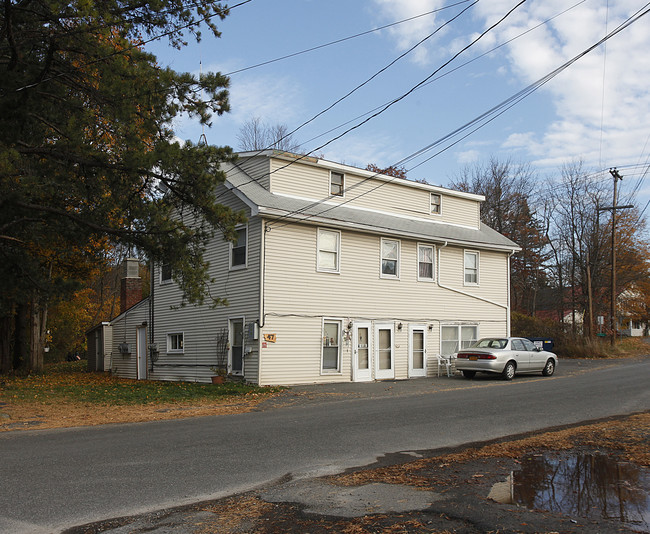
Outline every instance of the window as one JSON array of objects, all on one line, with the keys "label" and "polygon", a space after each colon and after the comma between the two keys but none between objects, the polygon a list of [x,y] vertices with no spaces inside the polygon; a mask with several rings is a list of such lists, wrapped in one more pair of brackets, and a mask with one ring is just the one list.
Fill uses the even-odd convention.
[{"label": "window", "polygon": [[430,245],[418,245],[418,280],[433,281],[434,279],[434,262],[435,254],[434,247]]},{"label": "window", "polygon": [[464,348],[471,346],[478,338],[478,325],[442,325],[441,330],[441,355],[448,356],[455,353]]},{"label": "window", "polygon": [[332,171],[331,170],[330,177],[330,196],[344,196],[344,174]]},{"label": "window", "polygon": [[339,372],[340,368],[340,341],[341,321],[330,321],[326,320],[323,324],[322,355],[322,372],[325,373]]},{"label": "window", "polygon": [[243,227],[236,230],[237,237],[235,242],[231,242],[231,268],[242,268],[246,267],[247,257],[246,251],[247,247],[247,227]]},{"label": "window", "polygon": [[183,353],[184,349],[184,333],[171,333],[167,335],[167,352]]},{"label": "window", "polygon": [[331,230],[318,229],[318,241],[317,245],[318,249],[317,266],[317,270],[321,271],[339,273],[340,241],[340,232]]},{"label": "window", "polygon": [[400,243],[398,240],[381,239],[381,276],[389,278],[399,278],[399,265]]},{"label": "window", "polygon": [[464,281],[465,285],[478,285],[479,281],[479,253],[472,251],[465,251],[464,256]]},{"label": "window", "polygon": [[166,283],[171,281],[172,277],[172,273],[171,264],[167,263],[163,263],[160,267],[160,283]]},{"label": "window", "polygon": [[441,195],[439,194],[431,193],[430,198],[431,198],[430,202],[431,214],[441,214]]},{"label": "window", "polygon": [[243,375],[244,353],[244,319],[230,319],[230,331],[231,339],[230,343],[231,353],[230,370],[233,375]]}]

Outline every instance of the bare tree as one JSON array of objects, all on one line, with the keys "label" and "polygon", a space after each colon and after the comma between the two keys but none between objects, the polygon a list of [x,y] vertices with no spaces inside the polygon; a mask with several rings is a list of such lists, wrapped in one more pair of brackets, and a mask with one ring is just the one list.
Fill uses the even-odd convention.
[{"label": "bare tree", "polygon": [[270,149],[275,149],[295,153],[299,151],[300,145],[293,137],[286,125],[281,123],[273,124],[264,123],[260,117],[254,117],[242,125],[237,135],[238,149],[242,151],[250,151]]}]

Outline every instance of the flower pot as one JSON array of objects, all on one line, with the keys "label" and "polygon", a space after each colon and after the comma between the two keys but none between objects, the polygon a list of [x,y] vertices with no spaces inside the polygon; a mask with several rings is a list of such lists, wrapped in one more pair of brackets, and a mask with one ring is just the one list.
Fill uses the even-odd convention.
[{"label": "flower pot", "polygon": [[213,384],[221,384],[225,383],[225,377],[220,375],[216,375],[218,376],[212,376],[211,379]]}]

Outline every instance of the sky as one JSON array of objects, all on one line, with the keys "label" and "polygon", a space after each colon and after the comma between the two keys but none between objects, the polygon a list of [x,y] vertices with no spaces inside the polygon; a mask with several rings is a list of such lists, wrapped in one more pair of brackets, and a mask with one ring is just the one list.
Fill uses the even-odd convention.
[{"label": "sky", "polygon": [[[157,55],[160,64],[183,72],[219,72],[230,75],[230,112],[214,119],[209,129],[185,117],[175,123],[177,137],[197,142],[203,132],[211,145],[228,145],[239,150],[237,135],[244,123],[256,117],[268,125],[282,124],[293,130],[302,152],[362,168],[371,163],[383,168],[394,165],[406,168],[409,179],[423,179],[432,184],[446,186],[468,167],[486,164],[490,158],[532,165],[542,189],[559,177],[561,166],[580,160],[596,180],[613,181],[608,169],[616,167],[624,179],[619,185],[623,202],[638,190],[637,203],[642,210],[650,199],[650,180],[645,180],[650,160],[650,14],[643,16],[539,86],[533,85],[597,43],[634,16],[650,8],[643,0],[250,0],[232,9],[227,19],[217,22],[221,38],[205,35],[200,44],[191,44],[179,51],[162,42],[151,42],[146,48]],[[539,87],[507,109],[498,106],[527,88]],[[474,121],[496,107],[496,113]]]}]

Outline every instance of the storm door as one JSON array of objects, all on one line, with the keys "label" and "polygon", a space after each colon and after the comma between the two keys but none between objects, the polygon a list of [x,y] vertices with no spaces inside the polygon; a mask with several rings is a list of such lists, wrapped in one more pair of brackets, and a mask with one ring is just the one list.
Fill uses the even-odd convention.
[{"label": "storm door", "polygon": [[243,375],[244,334],[244,318],[240,319],[230,319],[230,361],[229,363],[230,371],[231,375]]},{"label": "storm door", "polygon": [[409,327],[409,377],[421,377],[426,376],[426,330],[424,326],[418,326],[414,325]]},{"label": "storm door", "polygon": [[375,378],[379,380],[382,379],[393,379],[395,375],[394,370],[394,332],[393,323],[388,324],[375,324]]},{"label": "storm door", "polygon": [[367,381],[371,380],[371,357],[372,355],[370,346],[371,332],[371,327],[370,323],[356,323],[353,329],[354,342],[353,353],[353,381]]}]

